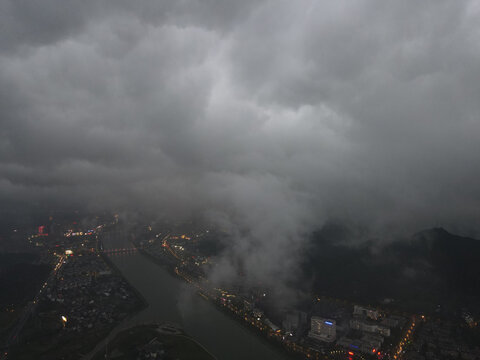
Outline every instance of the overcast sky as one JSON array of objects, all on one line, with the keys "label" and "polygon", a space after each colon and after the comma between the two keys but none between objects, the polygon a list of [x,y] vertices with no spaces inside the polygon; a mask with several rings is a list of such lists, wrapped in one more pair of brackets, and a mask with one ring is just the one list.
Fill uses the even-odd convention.
[{"label": "overcast sky", "polygon": [[[400,230],[412,231],[439,225],[469,233],[478,230],[480,194],[480,5],[479,1],[444,0],[364,1],[138,0],[4,0],[0,2],[0,194],[3,215],[28,213],[40,208],[128,209],[182,215],[200,212],[238,232],[237,251],[249,253],[274,247],[285,253],[296,250],[289,243],[329,219],[348,220],[385,233]],[[252,254],[252,263],[262,262]]]}]

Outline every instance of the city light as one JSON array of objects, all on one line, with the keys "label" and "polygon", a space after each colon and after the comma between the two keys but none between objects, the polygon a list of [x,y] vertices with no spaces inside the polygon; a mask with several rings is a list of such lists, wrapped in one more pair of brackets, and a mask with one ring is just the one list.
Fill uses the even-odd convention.
[{"label": "city light", "polygon": [[61,318],[63,326],[64,329],[66,326],[67,320],[66,316],[62,315]]}]

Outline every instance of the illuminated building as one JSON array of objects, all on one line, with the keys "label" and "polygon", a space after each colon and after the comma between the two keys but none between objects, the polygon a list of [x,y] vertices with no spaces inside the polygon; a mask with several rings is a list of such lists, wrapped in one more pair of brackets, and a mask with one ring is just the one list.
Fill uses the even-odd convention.
[{"label": "illuminated building", "polygon": [[379,335],[369,334],[365,334],[361,339],[355,338],[357,339],[352,339],[345,336],[339,339],[336,344],[349,350],[366,354],[370,354],[373,353],[373,350],[378,350],[382,346],[384,339],[383,337]]},{"label": "illuminated building", "polygon": [[38,236],[48,236],[48,234],[46,230],[46,226],[44,225],[42,225],[38,227]]},{"label": "illuminated building", "polygon": [[308,334],[309,337],[322,341],[327,342],[331,342],[335,341],[336,337],[336,321],[315,316],[311,317],[311,328]]}]

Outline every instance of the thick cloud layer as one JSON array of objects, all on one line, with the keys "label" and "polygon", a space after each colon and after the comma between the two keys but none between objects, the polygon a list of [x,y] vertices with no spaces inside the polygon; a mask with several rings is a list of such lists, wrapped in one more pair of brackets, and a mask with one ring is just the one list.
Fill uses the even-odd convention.
[{"label": "thick cloud layer", "polygon": [[286,268],[284,261],[266,262],[264,254],[272,252],[282,259],[294,259],[304,234],[331,218],[352,221],[386,234],[400,230],[409,231],[432,226],[445,226],[457,231],[477,231],[480,212],[480,81],[480,7],[477,1],[216,1],[124,1],[8,0],[0,2],[0,198],[4,214],[27,212],[36,207],[86,207],[92,210],[120,208],[186,216],[201,212],[238,234],[231,253],[245,258],[246,267],[271,275]]}]

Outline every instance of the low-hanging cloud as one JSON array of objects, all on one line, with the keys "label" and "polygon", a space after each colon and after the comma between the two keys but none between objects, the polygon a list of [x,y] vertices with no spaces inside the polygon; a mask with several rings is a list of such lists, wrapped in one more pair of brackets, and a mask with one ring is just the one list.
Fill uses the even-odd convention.
[{"label": "low-hanging cloud", "polygon": [[[120,208],[186,216],[201,212],[236,234],[228,259],[241,257],[244,268],[269,277],[290,268],[306,234],[329,219],[349,220],[382,232],[407,231],[439,225],[466,232],[476,232],[479,213],[480,95],[480,8],[475,1],[243,1],[86,1],[6,1],[0,5],[1,38],[0,43],[0,198],[4,212],[28,213],[37,206],[99,210]],[[266,261],[268,252],[285,261]]]}]

